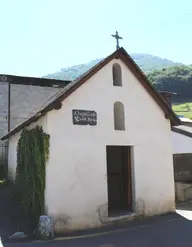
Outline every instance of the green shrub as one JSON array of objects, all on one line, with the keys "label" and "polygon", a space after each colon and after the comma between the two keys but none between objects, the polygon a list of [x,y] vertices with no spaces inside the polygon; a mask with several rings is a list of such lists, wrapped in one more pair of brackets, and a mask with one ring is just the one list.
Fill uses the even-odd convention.
[{"label": "green shrub", "polygon": [[31,215],[32,223],[35,230],[40,215],[44,214],[44,199],[45,181],[46,163],[48,159],[49,155],[49,135],[43,132],[42,128],[37,126],[36,128],[29,130],[23,130],[17,146],[17,164],[15,186],[16,184],[16,191],[17,197]]}]

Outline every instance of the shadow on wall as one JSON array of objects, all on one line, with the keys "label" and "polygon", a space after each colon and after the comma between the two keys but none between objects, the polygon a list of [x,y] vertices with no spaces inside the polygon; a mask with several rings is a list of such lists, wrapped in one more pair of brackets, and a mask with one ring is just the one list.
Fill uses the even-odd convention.
[{"label": "shadow on wall", "polygon": [[177,203],[184,202],[191,200],[192,200],[192,153],[189,153],[185,154],[174,154],[173,156],[174,166],[174,170],[175,188],[175,198]]},{"label": "shadow on wall", "polygon": [[191,182],[192,184],[192,153],[187,153],[185,154],[173,154],[174,173],[175,182]]},{"label": "shadow on wall", "polygon": [[7,142],[1,142],[0,145],[0,180],[4,179],[6,175],[5,173],[6,173],[7,162],[8,158],[7,155],[8,157],[8,149]]}]

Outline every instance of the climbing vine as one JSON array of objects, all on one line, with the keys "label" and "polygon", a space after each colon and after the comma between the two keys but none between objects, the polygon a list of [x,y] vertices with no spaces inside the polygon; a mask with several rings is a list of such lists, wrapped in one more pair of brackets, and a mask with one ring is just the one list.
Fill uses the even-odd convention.
[{"label": "climbing vine", "polygon": [[46,163],[49,157],[49,141],[50,137],[48,134],[44,133],[42,127],[37,126],[36,128],[29,130],[24,129],[18,142],[17,151],[17,161],[16,178],[15,182],[17,194],[19,201],[25,206],[31,217],[33,227],[35,228],[37,224],[40,215],[44,214],[44,197],[45,185],[46,167]]}]

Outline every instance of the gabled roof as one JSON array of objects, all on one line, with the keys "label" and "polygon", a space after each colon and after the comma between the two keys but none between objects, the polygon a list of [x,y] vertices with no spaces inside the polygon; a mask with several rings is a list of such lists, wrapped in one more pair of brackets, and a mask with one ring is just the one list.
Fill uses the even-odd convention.
[{"label": "gabled roof", "polygon": [[160,107],[163,111],[167,119],[170,119],[173,125],[179,125],[182,123],[173,111],[167,104],[161,96],[153,87],[150,83],[145,75],[130,56],[127,53],[124,48],[120,48],[97,64],[81,76],[75,80],[69,83],[67,86],[57,93],[48,101],[46,103],[37,113],[11,131],[0,140],[4,140],[8,138],[30,124],[31,123],[36,121],[43,116],[48,112],[54,109],[60,109],[62,105],[62,101],[65,99],[77,89],[86,82],[94,75],[106,65],[114,59],[121,59],[138,80]]}]

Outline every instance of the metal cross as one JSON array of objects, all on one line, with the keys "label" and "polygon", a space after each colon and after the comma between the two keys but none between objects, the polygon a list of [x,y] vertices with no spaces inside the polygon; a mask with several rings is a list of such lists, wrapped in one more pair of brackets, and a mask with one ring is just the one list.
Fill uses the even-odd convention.
[{"label": "metal cross", "polygon": [[119,39],[123,39],[123,38],[119,36],[118,32],[116,31],[115,35],[110,35],[116,39],[116,44],[117,42],[116,47],[117,51],[120,47],[119,46]]}]

